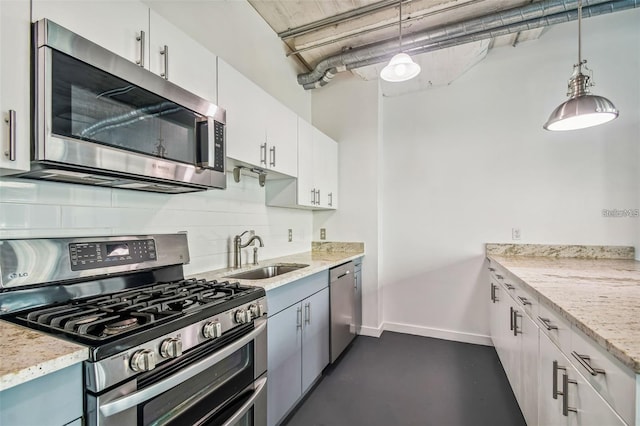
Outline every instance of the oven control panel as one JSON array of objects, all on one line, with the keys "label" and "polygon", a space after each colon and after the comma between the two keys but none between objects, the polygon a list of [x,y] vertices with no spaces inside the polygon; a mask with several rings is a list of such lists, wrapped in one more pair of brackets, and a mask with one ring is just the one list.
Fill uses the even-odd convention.
[{"label": "oven control panel", "polygon": [[69,253],[71,268],[73,271],[124,265],[141,263],[148,261],[155,261],[157,257],[155,241],[152,238],[143,240],[112,241],[104,242],[93,242],[69,243]]}]

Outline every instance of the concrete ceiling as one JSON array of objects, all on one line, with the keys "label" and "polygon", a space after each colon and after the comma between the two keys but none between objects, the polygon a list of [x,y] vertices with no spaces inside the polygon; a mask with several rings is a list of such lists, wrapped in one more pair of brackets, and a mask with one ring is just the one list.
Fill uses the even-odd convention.
[{"label": "concrete ceiling", "polygon": [[[366,45],[399,37],[399,0],[249,0],[249,2],[281,38],[287,47],[290,57],[300,61],[309,71],[324,58]],[[490,48],[501,46],[511,46],[524,41],[539,38],[542,28],[482,41],[413,56],[414,60],[420,64],[423,70],[420,76],[414,81],[401,84],[383,85],[383,93],[388,96],[425,88],[448,84],[484,58]],[[402,0],[402,36],[408,36],[414,33],[435,28],[531,3],[530,0]],[[376,79],[385,63],[353,69],[352,73],[366,80]]]}]

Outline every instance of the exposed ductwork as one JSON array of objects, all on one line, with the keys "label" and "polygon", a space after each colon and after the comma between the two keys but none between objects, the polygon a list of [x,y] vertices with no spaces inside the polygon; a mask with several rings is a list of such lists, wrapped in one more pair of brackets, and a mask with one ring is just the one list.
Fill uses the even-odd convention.
[{"label": "exposed ductwork", "polygon": [[[577,20],[577,0],[545,0],[540,2],[491,14],[450,25],[413,34],[403,37],[402,51],[413,55],[518,32]],[[339,72],[387,61],[399,51],[398,40],[394,39],[361,47],[336,55],[328,57],[319,62],[311,72],[298,75],[297,81],[306,89],[312,89],[324,86]],[[583,17],[591,17],[638,7],[640,6],[640,0],[585,0],[582,12]]]}]

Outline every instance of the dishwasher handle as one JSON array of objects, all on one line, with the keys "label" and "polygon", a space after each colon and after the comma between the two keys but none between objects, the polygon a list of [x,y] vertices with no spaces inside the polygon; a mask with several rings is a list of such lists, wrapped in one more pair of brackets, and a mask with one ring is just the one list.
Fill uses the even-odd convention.
[{"label": "dishwasher handle", "polygon": [[337,279],[340,279],[344,277],[349,275],[352,272],[348,270],[346,272],[341,275],[338,276]]}]

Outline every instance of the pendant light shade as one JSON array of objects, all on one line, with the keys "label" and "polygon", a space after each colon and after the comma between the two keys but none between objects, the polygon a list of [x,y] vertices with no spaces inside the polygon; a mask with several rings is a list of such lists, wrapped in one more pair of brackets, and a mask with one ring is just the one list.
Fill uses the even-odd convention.
[{"label": "pendant light shade", "polygon": [[[391,82],[400,82],[410,80],[419,74],[422,68],[416,63],[415,63],[409,55],[401,52],[393,56],[388,64],[384,67],[380,73],[380,76],[383,80]],[[399,0],[399,41],[400,49],[402,46],[402,2],[405,0]]]},{"label": "pendant light shade", "polygon": [[606,123],[618,117],[618,111],[610,100],[604,97],[590,94],[589,89],[594,84],[590,82],[590,76],[582,73],[583,66],[588,70],[585,65],[587,61],[582,59],[581,52],[581,32],[582,4],[579,0],[578,5],[578,62],[574,67],[574,75],[569,79],[568,93],[569,99],[555,109],[543,127],[547,130],[554,131],[562,131],[586,128]]},{"label": "pendant light shade", "polygon": [[391,82],[399,82],[408,80],[416,76],[420,73],[421,69],[419,65],[413,61],[409,55],[405,53],[398,53],[390,60],[389,64],[384,67],[380,74],[380,76],[383,80]]}]

